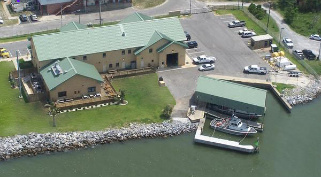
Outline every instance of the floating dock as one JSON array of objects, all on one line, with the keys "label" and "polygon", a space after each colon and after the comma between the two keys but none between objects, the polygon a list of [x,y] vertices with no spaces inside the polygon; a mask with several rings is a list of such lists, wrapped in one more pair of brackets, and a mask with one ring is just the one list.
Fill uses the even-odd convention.
[{"label": "floating dock", "polygon": [[201,135],[202,133],[203,127],[205,122],[205,118],[201,119],[200,118],[200,122],[194,138],[194,140],[195,142],[213,146],[229,149],[247,153],[252,153],[256,152],[256,148],[254,146],[250,145],[240,145],[239,142],[222,139],[212,137]]}]

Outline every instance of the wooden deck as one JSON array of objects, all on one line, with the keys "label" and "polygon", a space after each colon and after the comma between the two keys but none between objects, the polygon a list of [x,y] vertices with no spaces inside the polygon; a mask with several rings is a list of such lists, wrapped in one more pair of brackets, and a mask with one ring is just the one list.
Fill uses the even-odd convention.
[{"label": "wooden deck", "polygon": [[106,103],[111,102],[115,100],[115,96],[104,96],[100,97],[96,97],[84,99],[78,99],[70,101],[71,102],[56,103],[56,107],[62,110],[75,108],[84,107],[92,105]]}]

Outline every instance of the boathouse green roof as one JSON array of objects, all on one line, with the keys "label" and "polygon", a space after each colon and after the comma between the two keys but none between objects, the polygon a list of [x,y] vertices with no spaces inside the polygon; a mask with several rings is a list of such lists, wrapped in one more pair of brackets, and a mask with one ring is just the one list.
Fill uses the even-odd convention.
[{"label": "boathouse green roof", "polygon": [[83,29],[48,34],[32,36],[32,41],[39,61],[51,60],[91,54],[126,49],[133,49],[134,51],[147,45],[151,39],[156,30],[176,42],[187,40],[185,34],[178,18],[174,17],[169,18],[156,19],[145,21],[141,21],[129,23],[119,24],[109,26]]},{"label": "boathouse green roof", "polygon": [[220,105],[232,108],[233,109],[241,110],[245,111],[259,114],[263,115],[265,112],[265,105],[266,95],[267,91],[265,90],[232,82],[217,79],[204,76],[199,76],[197,83],[197,87],[195,92],[196,94],[196,98],[200,101],[208,103]]},{"label": "boathouse green roof", "polygon": [[[79,75],[96,80],[99,82],[103,82],[103,81],[100,75],[97,70],[93,65],[85,63],[81,61],[76,60],[74,59],[66,58],[60,61],[58,60],[54,61],[48,65],[41,69],[40,73],[42,76],[47,86],[50,91],[54,89],[66,81],[77,75]],[[54,69],[56,69],[58,64],[58,70],[60,70],[58,74],[55,73]]]}]

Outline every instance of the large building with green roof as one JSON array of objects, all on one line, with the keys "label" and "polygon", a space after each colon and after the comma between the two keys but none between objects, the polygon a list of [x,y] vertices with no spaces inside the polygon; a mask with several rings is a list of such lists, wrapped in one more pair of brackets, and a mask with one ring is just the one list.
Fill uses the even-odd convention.
[{"label": "large building with green roof", "polygon": [[200,76],[197,81],[197,86],[195,94],[197,101],[202,102],[207,104],[211,104],[230,108],[234,110],[239,110],[244,111],[249,113],[253,113],[261,115],[264,115],[266,109],[265,104],[267,91],[257,88],[236,83],[204,76]]},{"label": "large building with green roof", "polygon": [[[62,97],[70,98],[79,96],[89,94],[89,90],[84,88],[92,86],[87,85],[81,86],[74,83],[73,78],[86,78],[84,82],[99,83],[96,77],[100,73],[104,73],[110,70],[139,69],[149,67],[156,67],[181,66],[185,64],[185,58],[187,45],[183,42],[186,38],[179,19],[175,17],[159,19],[154,19],[146,15],[139,13],[135,13],[123,19],[120,23],[114,25],[99,27],[87,28],[83,25],[73,22],[61,28],[60,32],[50,34],[36,35],[31,38],[31,55],[33,63],[43,77],[47,89],[50,94],[51,99],[55,100],[61,98],[64,92],[62,88],[73,89],[66,91],[67,96]],[[50,74],[49,70],[53,64],[58,61],[62,64],[72,61],[77,67],[75,71],[64,74],[58,77],[54,77]],[[89,77],[84,74],[88,72],[94,77]],[[96,93],[100,90],[96,84]],[[69,77],[71,73],[75,73],[75,76]]]},{"label": "large building with green roof", "polygon": [[180,66],[185,65],[185,50],[188,46],[183,42],[186,38],[179,19],[175,17],[159,19],[155,19],[139,13],[134,13],[117,24],[108,26],[82,29],[77,24],[71,23],[64,28],[61,32],[56,33],[33,36],[31,40],[32,58],[35,67],[39,69],[48,64],[53,60],[61,59],[67,57],[71,58],[91,64],[95,66],[99,72],[103,73],[109,70],[128,69],[138,69],[152,66],[155,67]]}]

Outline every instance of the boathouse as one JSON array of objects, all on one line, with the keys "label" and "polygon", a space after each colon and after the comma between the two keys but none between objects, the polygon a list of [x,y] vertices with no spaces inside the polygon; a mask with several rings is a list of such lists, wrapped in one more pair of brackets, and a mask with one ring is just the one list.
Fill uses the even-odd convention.
[{"label": "boathouse", "polygon": [[204,76],[199,76],[197,83],[197,87],[195,92],[196,100],[199,104],[203,103],[208,104],[213,104],[231,108],[231,109],[240,110],[257,114],[264,115],[266,109],[265,108],[266,95],[267,91],[262,89],[257,88],[236,83],[217,79]]}]

